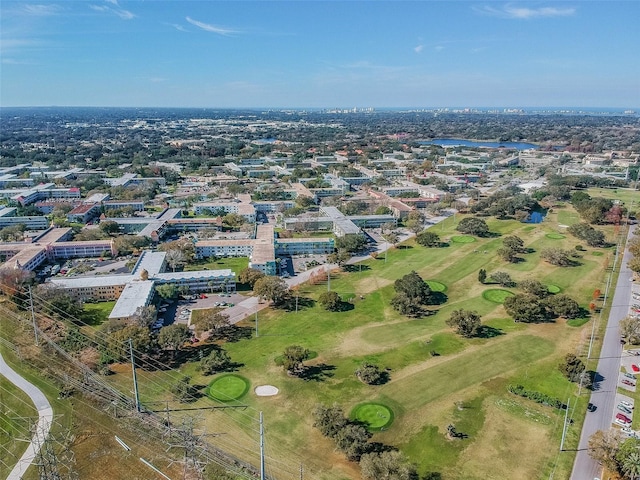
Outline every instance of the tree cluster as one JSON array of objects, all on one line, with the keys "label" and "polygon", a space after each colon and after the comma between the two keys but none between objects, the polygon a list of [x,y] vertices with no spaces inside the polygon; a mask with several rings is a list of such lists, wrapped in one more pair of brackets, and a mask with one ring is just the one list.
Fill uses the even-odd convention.
[{"label": "tree cluster", "polygon": [[584,221],[591,224],[601,224],[606,223],[612,218],[607,218],[607,213],[611,210],[614,205],[612,200],[599,197],[592,197],[587,193],[583,191],[575,191],[571,197],[571,202],[573,206]]},{"label": "tree cluster", "polygon": [[395,296],[391,299],[391,305],[400,313],[404,315],[415,316],[423,312],[423,306],[429,303],[432,297],[432,291],[420,276],[420,275],[413,271],[394,282],[394,288],[396,292]]},{"label": "tree cluster", "polygon": [[467,217],[462,219],[456,227],[456,230],[462,233],[482,237],[489,235],[489,228],[485,220],[480,218],[474,217]]},{"label": "tree cluster", "polygon": [[354,422],[345,417],[343,410],[338,406],[327,407],[323,405],[317,405],[313,413],[314,421],[314,427],[318,428],[323,436],[334,439],[337,449],[344,453],[350,461],[359,461],[362,455],[370,451],[371,446],[368,442],[372,435],[365,426],[357,422]]},{"label": "tree cluster", "polygon": [[608,470],[618,475],[624,480],[637,480],[640,476],[640,440],[636,438],[623,438],[622,433],[616,429],[609,429],[605,431],[599,430],[592,435],[589,440],[589,454],[592,458],[600,463]]},{"label": "tree cluster", "polygon": [[514,262],[518,261],[518,255],[526,252],[523,241],[520,237],[516,236],[507,236],[503,238],[503,247],[497,250],[497,254],[504,260],[508,262]]},{"label": "tree cluster", "polygon": [[318,302],[323,308],[328,311],[339,311],[343,309],[343,304],[342,300],[337,292],[333,291],[326,291],[319,295]]},{"label": "tree cluster", "polygon": [[564,250],[559,248],[548,248],[540,251],[540,257],[544,260],[553,265],[563,267],[572,266],[576,264],[576,260],[573,260],[574,253],[568,250]]},{"label": "tree cluster", "polygon": [[421,245],[425,247],[438,247],[442,245],[439,235],[435,233],[428,230],[426,230],[417,234],[416,238],[416,242]]},{"label": "tree cluster", "polygon": [[590,247],[601,247],[606,246],[605,236],[602,231],[597,230],[587,223],[576,223],[567,228],[568,233],[586,242]]},{"label": "tree cluster", "polygon": [[369,385],[376,385],[384,383],[388,380],[388,373],[376,365],[368,362],[364,362],[355,372],[356,377],[363,382]]},{"label": "tree cluster", "polygon": [[516,187],[507,188],[488,197],[481,199],[470,207],[471,212],[474,213],[494,216],[499,219],[510,218],[515,218],[520,220],[524,220],[528,217],[529,213],[539,207],[535,198],[523,193]]},{"label": "tree cluster", "polygon": [[577,302],[567,295],[561,294],[544,297],[535,296],[527,293],[520,293],[509,297],[504,302],[504,308],[509,315],[514,318],[514,322],[533,323],[547,322],[559,317],[568,319],[577,318],[583,312]]},{"label": "tree cluster", "polygon": [[289,288],[285,280],[279,277],[269,276],[264,276],[255,280],[253,288],[254,294],[266,300],[272,301],[274,305],[282,305],[289,299],[290,295]]}]

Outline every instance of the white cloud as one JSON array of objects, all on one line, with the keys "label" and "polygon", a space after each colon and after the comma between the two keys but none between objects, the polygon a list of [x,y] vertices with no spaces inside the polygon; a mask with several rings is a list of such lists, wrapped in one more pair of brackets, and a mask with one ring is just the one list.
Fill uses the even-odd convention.
[{"label": "white cloud", "polygon": [[420,53],[423,51],[424,47],[423,45],[419,45],[415,47],[414,46],[414,51],[419,54]]},{"label": "white cloud", "polygon": [[179,31],[185,32],[187,31],[185,27],[183,25],[177,24],[166,24],[174,28]]},{"label": "white cloud", "polygon": [[124,20],[130,20],[136,17],[132,12],[121,8],[118,4],[117,0],[104,0],[113,5],[115,8],[103,5],[89,5],[89,7],[95,11],[103,13],[107,13],[115,15],[119,17]]},{"label": "white cloud", "polygon": [[511,4],[507,4],[502,7],[498,8],[491,6],[478,7],[474,6],[473,9],[478,13],[502,18],[513,19],[522,19],[526,20],[530,19],[543,18],[564,17],[573,16],[576,12],[576,8],[566,8],[548,7],[532,8],[517,6]]},{"label": "white cloud", "polygon": [[60,11],[60,6],[53,4],[48,5],[36,4],[27,4],[22,6],[22,13],[33,16],[50,16],[58,14]]},{"label": "white cloud", "polygon": [[223,27],[205,23],[193,19],[189,17],[186,17],[187,22],[203,30],[225,36],[231,35],[235,33],[239,33],[238,31]]},{"label": "white cloud", "polygon": [[434,49],[435,51],[439,52],[445,49],[445,47],[441,45],[437,45],[439,46],[435,46]]}]

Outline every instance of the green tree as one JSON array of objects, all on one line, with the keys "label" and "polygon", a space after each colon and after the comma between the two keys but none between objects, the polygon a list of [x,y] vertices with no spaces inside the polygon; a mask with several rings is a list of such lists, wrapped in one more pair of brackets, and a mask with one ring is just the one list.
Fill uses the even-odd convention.
[{"label": "green tree", "polygon": [[238,214],[230,213],[222,217],[222,223],[226,226],[231,229],[236,229],[245,223],[245,218]]},{"label": "green tree", "polygon": [[204,333],[208,333],[215,338],[221,336],[230,325],[229,317],[225,314],[219,311],[209,310],[208,312],[196,316],[192,321],[192,323],[199,334]]},{"label": "green tree", "polygon": [[550,248],[540,251],[540,257],[544,260],[553,265],[565,267],[575,264],[571,258],[572,252],[558,248]]},{"label": "green tree", "polygon": [[503,238],[503,246],[509,249],[515,253],[515,254],[520,253],[525,253],[524,245],[524,241],[519,237],[514,235],[515,236],[507,236]]},{"label": "green tree", "polygon": [[365,426],[357,424],[349,423],[344,428],[340,429],[334,439],[336,443],[337,448],[345,454],[350,461],[358,461],[362,455],[367,452],[369,446],[368,441],[372,435]]},{"label": "green tree", "polygon": [[572,382],[578,382],[582,373],[587,369],[582,361],[582,360],[577,357],[573,354],[568,353],[558,367],[561,373],[568,379]]},{"label": "green tree", "polygon": [[391,211],[387,206],[381,205],[377,207],[374,213],[376,215],[387,215],[391,214]]},{"label": "green tree", "polygon": [[397,293],[402,293],[419,304],[426,304],[431,300],[432,294],[430,287],[424,281],[417,272],[412,271],[394,282],[394,288]]},{"label": "green tree", "polygon": [[439,235],[433,232],[427,230],[416,235],[416,242],[421,245],[425,247],[438,247],[441,245],[441,241]]},{"label": "green tree", "polygon": [[487,273],[485,269],[480,269],[478,273],[478,281],[483,284],[485,283],[487,277]]},{"label": "green tree", "polygon": [[278,277],[266,276],[255,281],[253,289],[254,294],[266,300],[270,300],[276,305],[280,305],[289,299],[289,289],[284,279]]},{"label": "green tree", "polygon": [[342,306],[342,301],[338,293],[334,291],[326,291],[319,295],[318,301],[322,307],[326,310],[331,311],[337,311],[341,310]]},{"label": "green tree", "polygon": [[607,429],[606,431],[598,430],[589,438],[588,447],[588,452],[590,457],[599,462],[606,468],[611,471],[616,472],[619,470],[619,464],[616,458],[619,448],[622,443],[622,437],[619,430]]},{"label": "green tree", "polygon": [[186,262],[186,258],[182,250],[175,249],[171,249],[166,251],[166,255],[165,257],[168,265],[172,268],[173,272],[175,272],[176,268],[185,264]]},{"label": "green tree", "polygon": [[581,312],[580,306],[578,304],[575,300],[567,295],[561,294],[548,297],[545,301],[545,305],[549,311],[558,317],[569,319],[577,318]]},{"label": "green tree", "polygon": [[548,288],[543,284],[537,280],[533,279],[526,279],[519,282],[518,287],[525,293],[532,296],[539,298],[546,298],[549,294]]},{"label": "green tree", "polygon": [[240,271],[238,275],[238,282],[249,285],[252,289],[254,286],[256,281],[266,276],[262,271],[255,269],[247,267]]},{"label": "green tree", "polygon": [[151,305],[147,306],[142,306],[137,308],[134,314],[131,319],[134,323],[142,327],[147,328],[153,324],[157,318],[157,311],[155,306]]},{"label": "green tree", "polygon": [[303,363],[309,356],[309,351],[305,348],[299,345],[293,345],[285,348],[283,355],[283,368],[288,372],[297,376],[302,371]]},{"label": "green tree", "polygon": [[38,311],[46,315],[57,318],[67,320],[81,319],[84,311],[83,303],[78,299],[70,294],[66,289],[48,284],[42,284],[37,287],[33,296],[34,300],[34,304]]},{"label": "green tree", "polygon": [[495,282],[499,284],[504,287],[515,287],[516,283],[512,279],[510,275],[505,272],[499,271],[491,274],[491,279]]},{"label": "green tree", "polygon": [[181,349],[186,341],[191,337],[191,332],[187,326],[183,324],[173,324],[162,328],[161,328],[158,335],[158,343],[163,349],[171,351],[173,356],[175,356],[175,352]]},{"label": "green tree", "polygon": [[138,352],[143,354],[147,354],[153,351],[155,344],[151,336],[148,328],[136,325],[128,325],[110,332],[107,336],[107,343],[110,354],[115,361],[126,361],[129,357],[129,351],[128,340],[131,339],[133,349]]},{"label": "green tree", "polygon": [[619,326],[619,330],[622,337],[626,339],[627,342],[633,345],[637,345],[640,344],[640,319],[629,315],[621,320],[620,319]]},{"label": "green tree", "polygon": [[231,364],[231,359],[228,353],[224,350],[220,348],[212,351],[208,356],[203,359],[200,364],[200,370],[206,375],[210,375],[227,370]]},{"label": "green tree", "polygon": [[341,267],[353,256],[345,250],[342,250],[337,252],[332,253],[327,256],[327,263],[333,263],[337,264]]},{"label": "green tree", "polygon": [[452,311],[449,319],[445,322],[450,326],[456,329],[457,333],[465,337],[470,338],[475,336],[480,332],[481,326],[481,317],[476,311],[468,311],[461,309]]},{"label": "green tree", "polygon": [[335,438],[340,430],[347,425],[348,421],[345,417],[343,410],[339,406],[334,404],[332,407],[327,407],[321,404],[316,406],[313,412],[314,423],[313,426],[319,429],[323,436],[331,438]]},{"label": "green tree", "polygon": [[364,478],[370,480],[417,480],[418,476],[414,466],[410,464],[402,452],[395,450],[388,450],[388,451],[368,453],[362,455],[360,461],[361,473]]},{"label": "green tree", "polygon": [[372,364],[368,362],[364,362],[355,372],[355,375],[363,382],[369,385],[375,385],[386,382],[387,377],[386,372],[376,365]]},{"label": "green tree", "polygon": [[164,300],[168,300],[175,299],[178,295],[178,290],[176,284],[162,284],[155,287],[157,294]]},{"label": "green tree", "polygon": [[99,227],[101,231],[109,235],[115,235],[119,233],[119,224],[114,221],[106,220],[100,222]]},{"label": "green tree", "polygon": [[402,315],[413,316],[417,316],[422,313],[422,309],[420,305],[413,300],[404,293],[398,293],[391,299],[390,303],[394,309]]},{"label": "green tree", "polygon": [[338,250],[344,250],[350,253],[354,253],[360,251],[365,247],[366,243],[364,236],[357,234],[348,234],[343,236],[336,239],[335,245]]},{"label": "green tree", "polygon": [[515,294],[517,295],[507,297],[504,302],[504,307],[508,315],[509,315],[513,318],[515,322],[532,323],[545,322],[548,318],[548,313],[542,302],[538,298],[525,294]]},{"label": "green tree", "polygon": [[461,220],[455,229],[459,232],[480,237],[487,236],[489,232],[489,228],[485,220],[475,217],[466,217]]}]

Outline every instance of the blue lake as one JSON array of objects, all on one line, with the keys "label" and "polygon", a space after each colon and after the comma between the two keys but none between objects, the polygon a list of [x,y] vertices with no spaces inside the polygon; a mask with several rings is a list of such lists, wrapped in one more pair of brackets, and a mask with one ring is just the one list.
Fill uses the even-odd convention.
[{"label": "blue lake", "polygon": [[537,149],[538,145],[520,142],[496,142],[472,141],[460,139],[442,138],[438,139],[434,139],[430,141],[420,141],[419,144],[426,145],[453,146],[476,147],[501,148],[508,148],[520,150],[533,149]]}]

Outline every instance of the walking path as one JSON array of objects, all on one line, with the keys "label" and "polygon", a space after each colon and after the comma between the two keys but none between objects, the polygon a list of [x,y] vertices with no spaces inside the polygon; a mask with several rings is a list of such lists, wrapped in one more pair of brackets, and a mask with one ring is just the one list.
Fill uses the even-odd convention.
[{"label": "walking path", "polygon": [[27,449],[9,474],[6,480],[20,480],[27,470],[38,454],[41,445],[47,437],[53,420],[53,409],[44,394],[35,386],[22,377],[10,367],[0,354],[0,374],[28,395],[38,411],[39,418],[34,432],[34,436]]}]

